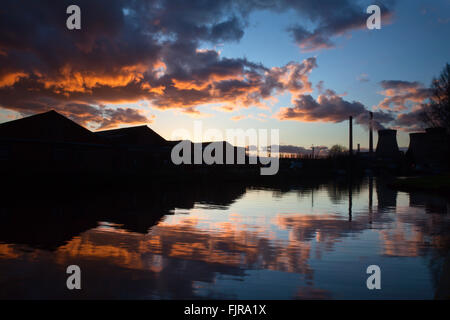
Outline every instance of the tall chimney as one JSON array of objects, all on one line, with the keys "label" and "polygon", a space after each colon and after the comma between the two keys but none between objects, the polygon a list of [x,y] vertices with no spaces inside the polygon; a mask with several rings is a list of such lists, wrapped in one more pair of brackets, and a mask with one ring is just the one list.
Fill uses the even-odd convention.
[{"label": "tall chimney", "polygon": [[351,156],[353,153],[353,138],[352,121],[352,116],[350,116],[349,119],[349,155]]},{"label": "tall chimney", "polygon": [[370,116],[369,131],[369,153],[372,154],[373,154],[373,112],[370,112]]}]

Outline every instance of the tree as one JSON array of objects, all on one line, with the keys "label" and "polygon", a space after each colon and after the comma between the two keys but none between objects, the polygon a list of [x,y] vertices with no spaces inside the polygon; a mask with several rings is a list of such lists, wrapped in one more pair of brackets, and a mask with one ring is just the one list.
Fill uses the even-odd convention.
[{"label": "tree", "polygon": [[429,100],[429,103],[425,104],[423,110],[420,114],[420,120],[430,127],[442,127],[446,128],[447,132],[450,132],[450,65],[447,63],[440,75],[438,79],[434,78],[431,87],[432,95]]},{"label": "tree", "polygon": [[329,150],[329,156],[332,157],[337,157],[343,155],[348,151],[344,146],[336,144],[337,145],[333,145]]}]

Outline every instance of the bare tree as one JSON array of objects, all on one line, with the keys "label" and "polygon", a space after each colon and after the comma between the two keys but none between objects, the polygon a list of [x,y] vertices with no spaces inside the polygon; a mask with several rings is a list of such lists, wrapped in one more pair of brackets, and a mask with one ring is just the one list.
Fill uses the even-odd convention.
[{"label": "bare tree", "polygon": [[428,104],[425,105],[420,115],[420,120],[430,127],[443,127],[447,129],[447,132],[450,132],[450,65],[447,63],[440,75],[438,79],[434,78],[431,85],[432,95]]}]

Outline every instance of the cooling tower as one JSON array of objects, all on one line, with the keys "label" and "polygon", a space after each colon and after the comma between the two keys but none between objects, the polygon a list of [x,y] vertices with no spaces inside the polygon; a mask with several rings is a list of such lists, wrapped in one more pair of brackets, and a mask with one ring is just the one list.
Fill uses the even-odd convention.
[{"label": "cooling tower", "polygon": [[443,128],[428,128],[425,133],[410,133],[410,145],[406,156],[415,164],[430,168],[440,168],[448,166],[449,152],[449,139],[445,129]]},{"label": "cooling tower", "polygon": [[377,157],[383,158],[387,158],[391,159],[399,157],[400,155],[396,137],[396,130],[378,130],[378,141],[376,149],[376,153]]},{"label": "cooling tower", "polygon": [[435,166],[439,166],[448,164],[449,150],[449,145],[447,133],[445,128],[426,128],[427,142],[427,152],[430,164],[430,165]]},{"label": "cooling tower", "polygon": [[424,164],[427,162],[428,152],[427,133],[410,133],[410,142],[409,147],[407,153],[407,157],[417,164]]}]

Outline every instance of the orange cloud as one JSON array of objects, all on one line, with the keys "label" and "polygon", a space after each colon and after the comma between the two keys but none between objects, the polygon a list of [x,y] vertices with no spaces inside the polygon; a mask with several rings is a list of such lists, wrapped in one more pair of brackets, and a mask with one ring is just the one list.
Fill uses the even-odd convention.
[{"label": "orange cloud", "polygon": [[380,102],[376,108],[397,111],[397,112],[402,111],[409,109],[407,104],[409,103],[418,104],[422,103],[430,97],[430,89],[423,87],[423,85],[417,82],[413,82],[396,80],[385,80],[380,83],[384,90],[379,93],[386,97]]},{"label": "orange cloud", "polygon": [[235,121],[239,121],[246,118],[244,115],[239,115],[231,117],[231,120]]},{"label": "orange cloud", "polygon": [[3,87],[7,87],[12,86],[17,82],[23,77],[27,77],[29,75],[28,74],[19,71],[17,72],[8,73],[0,77],[0,88]]}]

